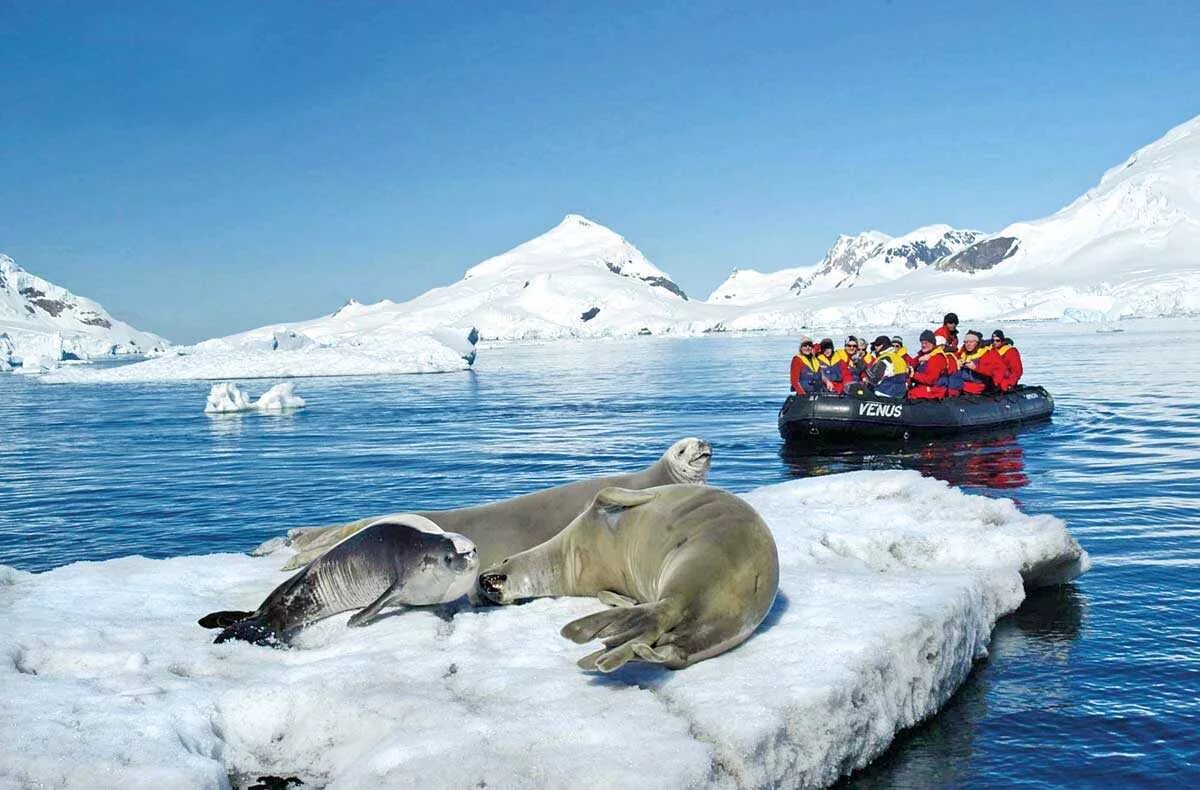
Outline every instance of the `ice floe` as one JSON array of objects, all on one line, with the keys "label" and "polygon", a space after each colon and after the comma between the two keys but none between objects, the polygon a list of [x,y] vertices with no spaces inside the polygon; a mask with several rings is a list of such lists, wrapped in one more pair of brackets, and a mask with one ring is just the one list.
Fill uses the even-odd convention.
[{"label": "ice floe", "polygon": [[457,350],[429,335],[365,336],[327,344],[295,340],[274,349],[275,335],[260,343],[220,343],[210,341],[190,347],[174,349],[168,354],[127,365],[103,368],[77,367],[53,371],[40,379],[47,383],[135,383],[180,380],[241,379],[430,373],[467,370],[471,363],[461,349]]},{"label": "ice floe", "polygon": [[275,650],[242,643],[217,644],[194,620],[215,608],[254,608],[280,580],[281,557],[227,554],[154,560],[138,557],[74,564],[34,575],[0,567],[0,653],[9,659],[0,663],[0,785],[72,787],[224,787],[230,775],[293,775],[313,784],[346,787],[562,787],[809,786],[826,784],[882,753],[897,732],[933,714],[965,679],[974,661],[985,655],[993,624],[1023,601],[1024,585],[1062,581],[1087,569],[1088,558],[1057,518],[1023,514],[1011,501],[974,496],[911,472],[860,472],[772,485],[745,494],[774,530],[781,557],[780,597],[762,628],[744,646],[680,672],[645,666],[602,677],[583,673],[573,664],[586,650],[558,636],[561,625],[600,606],[590,599],[545,599],[514,607],[459,611],[449,620],[432,610],[399,611],[363,629],[346,629],[343,614],[302,633],[296,650]]},{"label": "ice floe", "polygon": [[272,386],[254,402],[247,393],[235,383],[223,382],[213,385],[207,398],[204,412],[212,414],[223,414],[253,411],[264,411],[271,412],[305,408],[306,401],[295,393],[294,384],[289,381]]}]

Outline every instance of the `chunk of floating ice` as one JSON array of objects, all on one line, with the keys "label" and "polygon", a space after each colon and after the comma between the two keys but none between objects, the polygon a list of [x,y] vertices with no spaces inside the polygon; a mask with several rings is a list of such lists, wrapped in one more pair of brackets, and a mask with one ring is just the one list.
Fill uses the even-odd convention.
[{"label": "chunk of floating ice", "polygon": [[284,382],[275,385],[266,391],[254,404],[255,408],[261,411],[280,411],[290,409],[297,409],[305,407],[306,403],[303,398],[295,394],[293,382]]},{"label": "chunk of floating ice", "polygon": [[252,403],[247,393],[234,383],[224,382],[213,385],[207,398],[205,413],[235,413],[251,411],[279,411],[305,408],[306,402],[294,392],[294,383],[286,382],[275,385]]},{"label": "chunk of floating ice", "polygon": [[279,774],[357,789],[403,785],[520,787],[535,786],[634,787],[824,785],[881,754],[899,730],[933,714],[966,678],[975,659],[985,655],[993,624],[1023,601],[1023,582],[1064,580],[1087,569],[1088,557],[1055,517],[1024,515],[1011,501],[974,496],[911,472],[859,472],[772,485],[745,494],[775,532],[781,563],[780,599],[759,632],[738,648],[679,672],[636,665],[612,676],[587,675],[573,665],[586,650],[557,635],[563,623],[601,608],[592,599],[542,599],[520,606],[461,611],[448,623],[429,610],[407,610],[362,629],[347,629],[345,614],[318,623],[299,637],[296,650],[277,650],[241,643],[211,644],[213,634],[196,626],[196,617],[219,608],[254,609],[281,579],[278,556],[209,555],[158,560],[130,557],[27,574],[0,567],[0,655],[11,659],[0,671],[0,763],[19,784],[71,787],[119,786],[215,787],[232,775]]},{"label": "chunk of floating ice", "polygon": [[252,408],[251,401],[245,392],[237,385],[233,383],[224,382],[213,385],[207,398],[205,413],[228,413],[246,411]]}]

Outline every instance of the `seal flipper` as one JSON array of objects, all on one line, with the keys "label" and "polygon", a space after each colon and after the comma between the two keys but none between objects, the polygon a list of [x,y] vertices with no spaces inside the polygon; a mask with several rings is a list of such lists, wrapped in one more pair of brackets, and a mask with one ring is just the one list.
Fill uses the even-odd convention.
[{"label": "seal flipper", "polygon": [[673,668],[687,665],[689,657],[682,649],[673,644],[649,646],[640,643],[632,645],[632,650],[641,660],[651,663],[660,663],[665,664]]},{"label": "seal flipper", "polygon": [[359,627],[365,625],[380,612],[387,603],[397,596],[403,587],[403,583],[400,579],[390,585],[378,598],[363,609],[351,616],[348,622],[349,627]]},{"label": "seal flipper", "polygon": [[607,590],[598,592],[596,598],[602,603],[610,607],[625,608],[636,606],[638,602],[633,599],[615,592]]},{"label": "seal flipper", "polygon": [[251,614],[247,618],[236,621],[225,628],[214,641],[214,644],[220,644],[232,640],[246,641],[252,644],[277,647],[283,646],[284,642],[268,623],[266,617]]},{"label": "seal flipper", "polygon": [[[561,631],[562,636],[581,644],[598,638],[604,642],[606,648],[587,655],[577,665],[586,670],[596,670],[607,673],[615,670],[634,658],[640,647],[649,652],[655,644],[677,621],[676,607],[669,600],[609,609],[569,622]],[[663,653],[663,663],[668,663],[674,655],[674,650]]]},{"label": "seal flipper", "polygon": [[241,620],[245,619],[251,616],[254,612],[226,610],[211,613],[201,618],[198,622],[199,626],[209,629],[226,628]]}]

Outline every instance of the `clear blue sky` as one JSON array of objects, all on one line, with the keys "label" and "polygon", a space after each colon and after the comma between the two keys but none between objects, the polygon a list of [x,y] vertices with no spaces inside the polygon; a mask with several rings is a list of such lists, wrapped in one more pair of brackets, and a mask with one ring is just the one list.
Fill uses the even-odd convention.
[{"label": "clear blue sky", "polygon": [[0,2],[0,249],[26,268],[103,303],[113,314],[179,342],[330,312],[346,299],[403,299],[458,278],[468,266],[550,228],[567,212],[580,212],[622,233],[700,299],[734,267],[772,269],[814,262],[838,233],[874,228],[896,234],[933,221],[986,230],[1051,213],[1094,183],[1105,169],[1200,111],[1200,2],[1156,3],[664,3],[422,3]]}]

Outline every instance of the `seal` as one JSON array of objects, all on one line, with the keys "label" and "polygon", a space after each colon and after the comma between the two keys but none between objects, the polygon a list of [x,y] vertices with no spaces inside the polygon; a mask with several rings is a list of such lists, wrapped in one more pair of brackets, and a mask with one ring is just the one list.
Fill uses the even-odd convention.
[{"label": "seal", "polygon": [[262,644],[284,644],[305,625],[345,611],[362,609],[349,619],[349,626],[363,626],[388,604],[427,605],[452,601],[472,591],[479,562],[474,543],[460,535],[445,532],[426,518],[413,514],[401,514],[380,519],[340,542],[273,590],[255,612],[229,611],[214,612],[198,620],[204,628],[223,628],[215,643],[236,639]]},{"label": "seal", "polygon": [[639,660],[679,669],[731,649],[747,639],[764,619],[776,596],[779,577],[778,554],[772,533],[751,506],[735,495],[713,487],[669,485],[641,491],[609,487],[599,492],[588,508],[554,538],[483,571],[479,577],[480,592],[501,605],[541,596],[595,596],[613,608],[567,623],[560,634],[580,645],[599,638],[605,646],[577,662],[582,669],[610,673],[630,661]]},{"label": "seal", "polygon": [[[466,536],[477,545],[481,568],[544,542],[562,530],[589,504],[598,491],[608,487],[642,489],[671,484],[703,484],[711,464],[712,449],[707,441],[689,436],[676,442],[655,463],[637,472],[582,480],[494,503],[451,510],[418,512],[442,528]],[[345,524],[292,530],[284,543],[297,548],[298,552],[284,566],[284,570],[290,570],[306,564],[343,538],[371,523],[376,519],[365,519]],[[264,553],[278,547],[277,539],[263,544],[255,553]]]}]

